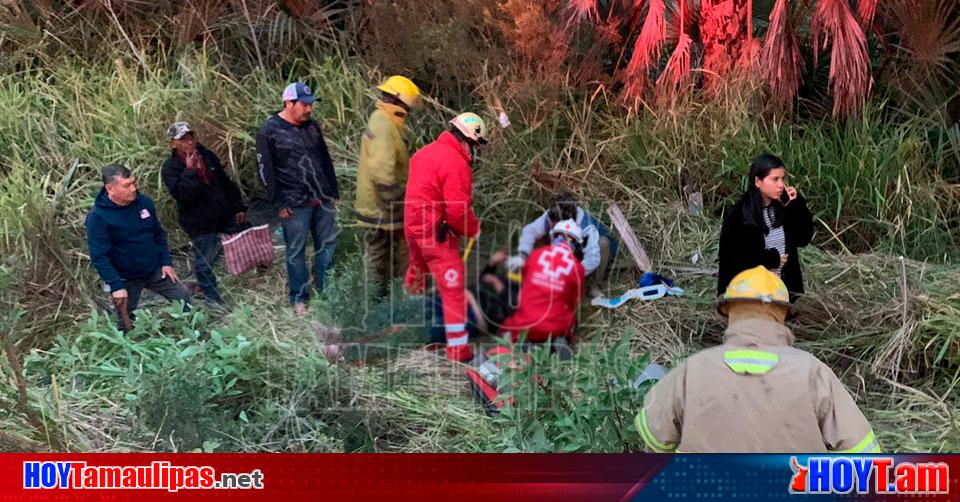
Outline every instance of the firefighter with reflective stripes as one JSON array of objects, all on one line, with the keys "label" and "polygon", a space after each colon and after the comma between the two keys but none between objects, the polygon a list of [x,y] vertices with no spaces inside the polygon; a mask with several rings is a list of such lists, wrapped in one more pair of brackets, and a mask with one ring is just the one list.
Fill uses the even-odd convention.
[{"label": "firefighter with reflective stripes", "polygon": [[880,452],[880,447],[870,425],[842,383],[829,367],[809,353],[792,347],[794,336],[783,321],[797,310],[790,304],[787,289],[779,277],[761,266],[737,274],[717,303],[719,312],[730,318],[723,345],[699,352],[670,372],[647,393],[643,410],[636,417],[635,424],[646,446],[653,452],[751,452],[871,454]]},{"label": "firefighter with reflective stripes", "polygon": [[472,208],[472,167],[477,149],[486,142],[486,126],[482,119],[474,113],[462,113],[450,121],[450,127],[432,143],[423,147],[412,156],[404,203],[404,230],[409,252],[409,264],[404,281],[405,288],[412,294],[422,294],[425,290],[427,274],[432,275],[434,284],[441,297],[446,342],[446,354],[448,359],[461,362],[469,361],[473,356],[466,329],[465,271],[459,248],[461,237],[476,238],[480,231],[480,224]]},{"label": "firefighter with reflective stripes", "polygon": [[404,190],[408,175],[409,156],[406,120],[412,109],[421,107],[420,89],[406,77],[394,75],[388,78],[377,88],[380,95],[361,138],[355,206],[358,226],[365,227],[365,236],[367,257],[380,284],[381,291],[386,293],[389,281],[404,271],[406,267],[404,256],[403,211]]}]

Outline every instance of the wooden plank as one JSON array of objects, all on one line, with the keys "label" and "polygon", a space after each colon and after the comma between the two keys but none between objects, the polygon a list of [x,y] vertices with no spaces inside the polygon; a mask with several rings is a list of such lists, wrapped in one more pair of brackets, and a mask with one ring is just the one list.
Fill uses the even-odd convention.
[{"label": "wooden plank", "polygon": [[647,272],[652,270],[652,265],[650,260],[642,245],[620,209],[616,204],[611,204],[608,209],[607,212],[611,219],[613,225],[621,236],[621,241],[628,249],[639,269],[643,272]]}]

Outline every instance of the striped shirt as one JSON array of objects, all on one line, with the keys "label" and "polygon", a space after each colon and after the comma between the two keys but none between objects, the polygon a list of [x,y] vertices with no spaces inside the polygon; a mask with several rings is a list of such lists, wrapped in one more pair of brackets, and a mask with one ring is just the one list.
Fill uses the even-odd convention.
[{"label": "striped shirt", "polygon": [[[769,231],[765,236],[765,245],[766,249],[776,249],[781,256],[786,255],[784,227],[782,225],[773,229],[775,215],[773,206],[768,206],[763,209],[763,217]],[[779,276],[781,271],[779,267],[771,271]]]}]

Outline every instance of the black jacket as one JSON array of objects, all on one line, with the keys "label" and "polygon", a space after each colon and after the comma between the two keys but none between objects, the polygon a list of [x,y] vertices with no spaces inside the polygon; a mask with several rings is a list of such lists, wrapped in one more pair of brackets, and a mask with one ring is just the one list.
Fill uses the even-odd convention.
[{"label": "black jacket", "polygon": [[[776,249],[767,249],[765,245],[765,235],[762,227],[748,223],[744,213],[745,199],[742,199],[726,212],[720,236],[719,255],[719,273],[717,289],[719,295],[723,294],[731,280],[740,272],[761,265],[771,270],[779,267],[780,255]],[[781,277],[791,295],[791,300],[799,293],[804,293],[802,274],[797,249],[810,243],[813,233],[813,225],[812,216],[802,195],[798,197],[784,208],[783,222],[786,250],[789,257],[781,272]]]},{"label": "black jacket", "polygon": [[223,233],[233,224],[236,213],[246,211],[241,194],[235,183],[228,177],[216,155],[202,145],[197,143],[197,148],[204,161],[212,183],[207,186],[195,171],[186,168],[184,163],[175,152],[171,151],[170,157],[162,165],[162,178],[166,187],[177,203],[179,223],[191,238],[203,234],[216,232]]},{"label": "black jacket", "polygon": [[257,134],[256,149],[259,175],[266,188],[266,199],[272,202],[279,208],[290,208],[305,207],[313,201],[328,201],[340,198],[333,163],[319,126],[313,119],[298,126],[292,125],[274,113],[264,124]]}]

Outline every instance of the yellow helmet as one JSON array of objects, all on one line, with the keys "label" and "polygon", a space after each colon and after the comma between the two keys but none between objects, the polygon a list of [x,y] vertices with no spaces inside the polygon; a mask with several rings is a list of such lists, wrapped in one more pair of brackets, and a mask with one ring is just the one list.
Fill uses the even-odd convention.
[{"label": "yellow helmet", "polygon": [[481,144],[487,143],[487,129],[483,120],[476,113],[466,112],[458,115],[453,119],[449,123],[467,138]]},{"label": "yellow helmet", "polygon": [[779,277],[762,266],[758,266],[737,274],[730,282],[725,292],[718,300],[717,310],[720,314],[726,316],[729,304],[733,302],[754,302],[766,304],[775,304],[787,308],[789,317],[797,313],[797,309],[790,302],[788,290],[783,282]]},{"label": "yellow helmet", "polygon": [[376,89],[395,96],[403,102],[408,108],[416,108],[421,106],[421,93],[419,89],[410,79],[397,75],[389,77],[381,84]]}]

